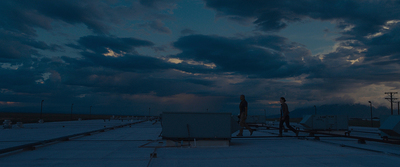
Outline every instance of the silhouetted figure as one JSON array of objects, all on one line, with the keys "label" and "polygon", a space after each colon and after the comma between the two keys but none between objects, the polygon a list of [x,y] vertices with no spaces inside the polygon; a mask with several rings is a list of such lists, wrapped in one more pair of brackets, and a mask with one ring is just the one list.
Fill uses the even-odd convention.
[{"label": "silhouetted figure", "polygon": [[240,98],[241,101],[239,106],[240,112],[240,119],[239,124],[242,128],[241,127],[239,134],[238,132],[237,136],[243,136],[243,131],[244,127],[249,130],[251,136],[252,135],[253,131],[246,123],[248,107],[248,104],[246,100],[245,101],[245,96],[243,95],[241,95]]},{"label": "silhouetted figure", "polygon": [[286,122],[286,127],[293,131],[296,135],[297,137],[298,135],[298,131],[296,131],[291,125],[290,127],[289,120],[289,114],[288,105],[285,103],[286,101],[284,97],[281,97],[280,99],[281,107],[280,112],[281,110],[281,115],[279,127],[279,136],[282,136],[283,123]]}]

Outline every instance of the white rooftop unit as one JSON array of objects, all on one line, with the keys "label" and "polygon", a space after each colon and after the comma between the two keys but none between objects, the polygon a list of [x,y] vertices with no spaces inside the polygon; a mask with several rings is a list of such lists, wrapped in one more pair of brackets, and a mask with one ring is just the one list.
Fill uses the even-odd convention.
[{"label": "white rooftop unit", "polygon": [[165,139],[214,139],[231,140],[231,134],[239,129],[238,123],[232,117],[231,113],[200,113],[178,112],[163,112],[162,115],[162,137]]},{"label": "white rooftop unit", "polygon": [[12,121],[10,120],[4,120],[3,124],[3,128],[6,129],[11,129],[12,127]]},{"label": "white rooftop unit", "polygon": [[379,129],[381,132],[381,137],[386,137],[392,139],[400,139],[400,115],[390,115],[392,116],[386,115],[388,116],[381,116],[380,121],[381,124],[380,125]]},{"label": "white rooftop unit", "polygon": [[348,119],[347,115],[305,115],[300,123],[305,129],[312,130],[348,130]]}]

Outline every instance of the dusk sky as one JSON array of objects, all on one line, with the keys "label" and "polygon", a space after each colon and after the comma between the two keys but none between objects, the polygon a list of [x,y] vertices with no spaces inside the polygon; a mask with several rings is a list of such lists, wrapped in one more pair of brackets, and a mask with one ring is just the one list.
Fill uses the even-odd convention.
[{"label": "dusk sky", "polygon": [[297,108],[328,104],[351,104],[358,103],[367,105],[370,100],[375,107],[381,106],[390,107],[384,92],[398,92],[400,87],[400,0],[381,1],[377,0],[362,1],[358,0],[217,0],[141,0],[137,1],[123,0],[0,0],[0,112],[39,112],[42,99],[44,113],[70,113],[72,103],[76,113],[88,114],[90,105],[94,114],[104,114],[141,115],[148,114],[150,108],[153,116],[165,111],[214,112],[239,112],[240,95],[244,94],[249,104],[249,115],[263,114],[266,108],[267,115],[279,113],[279,97],[286,97],[290,112]]}]

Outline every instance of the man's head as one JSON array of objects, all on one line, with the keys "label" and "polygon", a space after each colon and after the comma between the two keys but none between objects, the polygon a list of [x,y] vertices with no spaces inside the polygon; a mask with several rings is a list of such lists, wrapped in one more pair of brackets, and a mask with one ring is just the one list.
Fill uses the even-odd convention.
[{"label": "man's head", "polygon": [[285,98],[283,97],[280,98],[280,103],[282,103],[286,102]]},{"label": "man's head", "polygon": [[240,95],[240,100],[243,100],[241,101],[245,100],[245,96],[244,95]]}]

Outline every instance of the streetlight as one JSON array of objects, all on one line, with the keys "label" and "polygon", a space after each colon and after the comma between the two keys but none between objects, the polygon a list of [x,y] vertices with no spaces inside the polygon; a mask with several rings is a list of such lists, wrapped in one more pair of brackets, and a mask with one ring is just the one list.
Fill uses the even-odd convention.
[{"label": "streetlight", "polygon": [[41,103],[41,108],[40,119],[42,119],[42,108],[44,100],[42,100]]},{"label": "streetlight", "polygon": [[91,119],[91,110],[92,106],[90,106],[90,116],[89,116]]},{"label": "streetlight", "polygon": [[368,101],[370,104],[371,118],[371,127],[373,127],[373,123],[372,114],[372,102],[370,101]]},{"label": "streetlight", "polygon": [[74,104],[72,102],[71,109],[71,114],[70,118],[72,121],[72,116],[73,106]]}]

